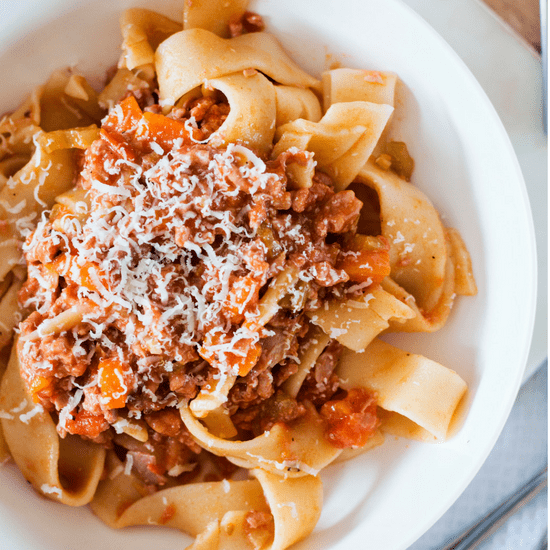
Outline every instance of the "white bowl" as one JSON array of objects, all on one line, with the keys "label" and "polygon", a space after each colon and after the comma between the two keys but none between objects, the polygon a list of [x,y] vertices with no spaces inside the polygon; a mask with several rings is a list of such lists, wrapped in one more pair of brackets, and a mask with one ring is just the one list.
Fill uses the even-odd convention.
[{"label": "white bowl", "polygon": [[[445,224],[459,228],[470,251],[479,290],[478,297],[460,297],[445,328],[436,334],[397,336],[398,346],[424,354],[457,371],[470,385],[466,419],[457,435],[446,444],[430,445],[389,438],[383,446],[346,464],[330,466],[323,474],[325,502],[321,519],[313,534],[295,548],[399,550],[407,548],[450,507],[477,472],[493,446],[508,416],[521,380],[531,338],[536,290],[534,233],[526,191],[514,153],[504,129],[484,92],[453,51],[424,21],[398,0],[259,0],[251,6],[265,17],[269,30],[276,34],[294,59],[315,75],[336,59],[348,67],[396,71],[404,83],[396,134],[406,141],[417,164],[413,182],[426,192],[442,214]],[[120,41],[117,16],[126,6],[151,7],[179,19],[183,0],[96,0],[4,1],[0,21],[0,64],[3,76],[0,113],[13,108],[57,67],[73,65],[99,82],[105,70],[117,61]],[[10,550],[111,550],[185,547],[186,540],[179,532],[158,528],[131,528],[116,532],[103,525],[87,508],[73,509],[45,500],[35,494],[12,464],[0,470],[0,546]]]}]

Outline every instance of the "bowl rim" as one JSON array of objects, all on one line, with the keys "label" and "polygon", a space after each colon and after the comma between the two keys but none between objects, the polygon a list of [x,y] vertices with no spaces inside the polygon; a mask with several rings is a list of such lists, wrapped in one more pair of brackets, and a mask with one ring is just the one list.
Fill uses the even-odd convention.
[{"label": "bowl rim", "polygon": [[[527,230],[530,236],[528,249],[525,254],[530,258],[530,280],[527,284],[533,289],[527,306],[529,322],[523,329],[524,348],[522,354],[522,369],[518,368],[513,383],[508,386],[507,398],[505,406],[506,413],[500,418],[498,428],[493,434],[491,440],[487,441],[483,454],[479,456],[478,464],[463,481],[462,488],[449,495],[445,507],[430,517],[429,524],[418,528],[417,533],[409,535],[408,545],[410,544],[430,528],[446,511],[458,497],[475,476],[496,442],[506,422],[520,387],[529,351],[529,347],[533,331],[535,315],[537,276],[536,262],[535,231],[527,191],[521,169],[508,135],[494,107],[481,86],[463,61],[441,36],[416,12],[401,0],[386,0],[387,4],[406,11],[408,16],[422,26],[425,34],[430,35],[453,61],[456,66],[462,73],[483,105],[484,110],[491,119],[494,128],[498,130],[507,154],[514,167],[514,178],[518,184],[523,201],[521,205],[527,217]],[[27,5],[36,7],[31,16],[21,16],[18,23],[13,23],[8,32],[0,36],[0,53],[16,43],[21,36],[23,27],[27,33],[31,33],[44,26],[59,16],[64,8],[75,9],[86,2],[82,0],[53,0],[47,4],[37,0],[25,0]],[[361,0],[349,0],[353,3]]]}]

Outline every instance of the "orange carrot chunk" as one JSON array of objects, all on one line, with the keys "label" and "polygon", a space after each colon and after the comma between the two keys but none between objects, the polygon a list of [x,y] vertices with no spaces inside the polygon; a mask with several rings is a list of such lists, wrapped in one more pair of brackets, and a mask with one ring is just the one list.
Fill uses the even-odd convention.
[{"label": "orange carrot chunk", "polygon": [[100,132],[102,137],[111,147],[116,153],[126,160],[133,162],[136,160],[136,155],[132,148],[124,139],[124,138],[115,133],[107,131],[106,129],[102,128]]},{"label": "orange carrot chunk", "polygon": [[108,281],[105,274],[96,263],[87,263],[80,268],[80,284],[89,290],[97,292],[101,292],[101,285],[106,288],[108,288]]},{"label": "orange carrot chunk", "polygon": [[144,123],[140,125],[136,134],[136,138],[154,142],[161,146],[166,152],[172,149],[176,140],[181,139],[183,143],[189,141],[189,133],[184,123],[177,120],[166,117],[164,115],[148,112],[143,114]]},{"label": "orange carrot chunk", "polygon": [[258,342],[254,343],[250,340],[244,342],[249,342],[245,357],[234,355],[237,359],[236,363],[238,367],[239,376],[246,376],[252,369],[257,363],[262,351],[261,345]]},{"label": "orange carrot chunk", "polygon": [[256,364],[261,354],[262,350],[261,345],[252,338],[247,338],[239,340],[235,343],[233,349],[236,351],[219,351],[218,345],[230,343],[232,336],[216,332],[211,336],[212,333],[208,333],[205,338],[205,342],[198,352],[200,356],[213,366],[223,371],[236,369],[240,376],[245,376]]},{"label": "orange carrot chunk", "polygon": [[123,364],[118,359],[105,359],[99,362],[98,371],[98,382],[102,397],[104,398],[105,406],[110,409],[123,408],[126,402],[126,398],[129,392],[128,384],[124,372]]},{"label": "orange carrot chunk", "polygon": [[366,282],[371,279],[372,284],[380,283],[391,271],[389,255],[389,246],[383,237],[375,237],[357,234],[346,244],[344,249],[340,254],[336,267],[345,271],[348,275],[351,281],[359,283]]},{"label": "orange carrot chunk", "polygon": [[39,375],[35,375],[31,380],[29,385],[29,389],[32,396],[33,402],[38,403],[39,401],[38,393],[45,390],[50,387],[52,379]]},{"label": "orange carrot chunk", "polygon": [[117,107],[111,110],[109,114],[103,123],[101,128],[121,133],[125,133],[136,129],[143,116],[143,113],[134,96],[129,96],[120,102]]}]

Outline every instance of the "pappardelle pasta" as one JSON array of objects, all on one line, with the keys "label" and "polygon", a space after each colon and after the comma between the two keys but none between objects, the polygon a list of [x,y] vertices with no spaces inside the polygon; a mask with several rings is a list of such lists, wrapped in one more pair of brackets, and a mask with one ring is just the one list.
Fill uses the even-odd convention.
[{"label": "pappardelle pasta", "polygon": [[434,443],[446,440],[453,416],[468,387],[458,374],[433,360],[398,349],[378,337],[389,332],[434,332],[445,324],[456,296],[477,294],[469,254],[457,230],[445,227],[430,200],[410,182],[414,164],[404,143],[389,140],[397,78],[394,73],[343,68],[327,70],[320,81],[296,66],[245,0],[185,2],[182,24],[145,9],[129,9],[121,16],[122,56],[99,93],[81,75],[58,70],[21,107],[0,121],[0,247],[0,346],[4,356],[0,403],[0,458],[13,460],[36,490],[48,498],[72,506],[88,505],[110,527],[156,524],[179,529],[195,538],[189,550],[284,550],[313,531],[322,508],[321,469],[381,445],[386,433]]}]

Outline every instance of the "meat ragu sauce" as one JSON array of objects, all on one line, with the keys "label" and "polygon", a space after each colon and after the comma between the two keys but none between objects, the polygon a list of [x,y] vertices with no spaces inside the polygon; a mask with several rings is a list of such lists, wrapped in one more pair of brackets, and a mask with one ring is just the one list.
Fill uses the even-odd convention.
[{"label": "meat ragu sauce", "polygon": [[[202,142],[224,122],[230,109],[226,102],[208,97],[194,99],[165,117],[151,95],[137,98],[131,95],[115,106],[104,120],[99,138],[86,150],[73,195],[75,210],[58,203],[28,238],[24,248],[29,276],[19,295],[23,306],[33,313],[22,323],[19,344],[23,378],[35,401],[55,416],[59,435],[76,434],[130,455],[134,473],[152,487],[194,478],[206,453],[195,443],[182,422],[176,405],[182,400],[193,400],[203,388],[214,387],[230,374],[239,374],[224,404],[243,440],[258,435],[278,422],[291,423],[306,413],[306,402],[313,403],[326,423],[326,438],[338,447],[363,445],[377,427],[375,397],[359,389],[344,393],[334,372],[342,347],[333,339],[309,373],[296,400],[284,393],[280,386],[298,369],[298,352],[310,327],[306,312],[322,307],[327,299],[362,295],[389,273],[388,249],[382,238],[368,239],[355,233],[362,204],[351,190],[335,192],[330,177],[317,171],[311,187],[298,189],[286,171],[289,165],[313,162],[312,152],[289,150],[274,160],[262,158],[240,144],[216,148]],[[289,268],[298,274],[298,283],[265,325],[258,322],[261,298],[275,278]],[[215,457],[216,471],[223,477],[232,471],[226,460]],[[124,433],[129,423],[140,428],[137,438]]]}]

